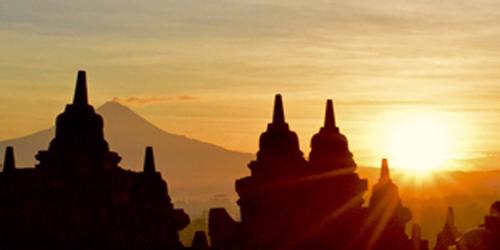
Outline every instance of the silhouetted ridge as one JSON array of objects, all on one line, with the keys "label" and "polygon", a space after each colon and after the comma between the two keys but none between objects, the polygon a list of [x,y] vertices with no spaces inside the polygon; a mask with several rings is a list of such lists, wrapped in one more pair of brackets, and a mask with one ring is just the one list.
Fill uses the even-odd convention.
[{"label": "silhouetted ridge", "polygon": [[14,171],[16,167],[15,163],[14,152],[13,147],[9,146],[8,146],[5,151],[5,155],[3,165],[3,172],[7,173],[10,172]]},{"label": "silhouetted ridge", "polygon": [[74,95],[73,104],[74,105],[80,106],[84,106],[88,105],[87,81],[86,76],[86,72],[84,71],[78,71],[77,78],[76,86]]},{"label": "silhouetted ridge", "polygon": [[[104,117],[114,124],[113,128],[123,130],[123,131],[128,130],[130,126],[134,129],[137,134],[145,133],[145,136],[152,136],[153,133],[155,137],[156,136],[161,136],[165,135],[172,136],[176,137],[176,139],[182,138],[186,138],[186,136],[174,134],[163,130],[143,117],[127,106],[120,103],[116,101],[108,101],[105,103],[96,110],[96,112]],[[189,140],[199,142],[203,144],[212,145],[208,143],[199,141],[195,139],[191,139]],[[117,123],[126,123],[126,126],[117,126]],[[108,131],[108,137],[110,132],[112,133],[117,131]],[[109,128],[109,125],[106,127]],[[142,160],[142,154],[141,157]]]},{"label": "silhouetted ridge", "polygon": [[101,110],[105,110],[109,112],[127,112],[134,113],[134,115],[136,115],[133,110],[131,110],[128,106],[124,105],[119,102],[115,101],[107,101],[101,106],[97,109],[98,111]]}]

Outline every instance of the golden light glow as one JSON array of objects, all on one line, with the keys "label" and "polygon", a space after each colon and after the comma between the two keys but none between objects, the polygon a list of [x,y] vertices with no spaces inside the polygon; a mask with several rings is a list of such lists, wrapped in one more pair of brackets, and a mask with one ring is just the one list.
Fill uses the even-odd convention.
[{"label": "golden light glow", "polygon": [[389,157],[392,163],[391,165],[404,170],[409,173],[419,175],[427,174],[435,170],[443,169],[453,147],[451,127],[445,120],[435,115],[417,115],[402,120],[394,124],[393,131],[391,131],[392,137],[389,142]]}]

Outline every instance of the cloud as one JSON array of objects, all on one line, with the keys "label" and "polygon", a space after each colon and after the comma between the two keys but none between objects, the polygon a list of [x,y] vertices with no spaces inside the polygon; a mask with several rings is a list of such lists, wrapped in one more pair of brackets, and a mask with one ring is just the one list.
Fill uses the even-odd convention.
[{"label": "cloud", "polygon": [[422,106],[422,105],[429,106],[441,104],[437,102],[432,100],[377,100],[365,99],[367,100],[363,100],[341,101],[336,103],[340,103],[348,105],[361,106],[413,106],[415,105]]},{"label": "cloud", "polygon": [[125,105],[136,106],[141,106],[155,104],[170,102],[187,101],[191,101],[198,100],[199,98],[195,96],[185,95],[182,95],[178,96],[134,96],[123,98],[119,97],[115,97],[111,100]]},{"label": "cloud", "polygon": [[484,171],[497,170],[499,169],[500,156],[500,152],[492,151],[488,152],[481,152],[471,153],[471,155],[460,158],[455,159],[454,162],[458,165],[460,169],[471,170],[480,170]]}]

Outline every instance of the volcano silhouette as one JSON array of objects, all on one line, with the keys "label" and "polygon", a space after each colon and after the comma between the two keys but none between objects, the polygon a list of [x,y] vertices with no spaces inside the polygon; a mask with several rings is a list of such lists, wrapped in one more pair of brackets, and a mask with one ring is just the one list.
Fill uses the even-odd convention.
[{"label": "volcano silhouette", "polygon": [[[217,194],[226,193],[234,187],[233,180],[247,174],[246,164],[254,157],[249,154],[228,150],[216,145],[203,142],[180,135],[176,135],[162,130],[140,116],[129,108],[119,103],[110,101],[95,110],[104,118],[104,126],[105,136],[112,150],[119,153],[123,159],[120,165],[125,168],[137,171],[141,171],[143,164],[144,150],[145,146],[153,146],[155,151],[157,170],[160,171],[169,184],[170,191],[174,197],[186,197],[190,198],[194,195],[201,197],[205,197]],[[14,146],[18,167],[33,167],[36,161],[34,157],[38,150],[47,149],[50,141],[54,136],[54,127],[47,129],[22,137],[0,142],[0,148],[4,149],[7,146]]]}]

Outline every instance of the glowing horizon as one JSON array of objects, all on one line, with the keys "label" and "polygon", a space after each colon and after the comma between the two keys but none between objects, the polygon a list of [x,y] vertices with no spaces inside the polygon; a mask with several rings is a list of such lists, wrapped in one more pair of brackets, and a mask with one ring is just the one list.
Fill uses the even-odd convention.
[{"label": "glowing horizon", "polygon": [[457,3],[451,0],[410,2],[394,0],[372,1],[317,1],[313,2],[252,0],[207,2],[185,1],[157,1],[150,3],[117,0],[76,2],[55,0],[48,3],[32,0],[21,1],[7,0],[0,5],[0,49],[3,53],[0,65],[0,140],[22,136],[52,126],[56,116],[70,100],[76,70],[85,68],[89,75],[90,102],[96,107],[109,100],[119,100],[164,130],[220,145],[229,149],[252,153],[257,151],[258,138],[270,120],[272,98],[275,93],[283,93],[287,120],[293,130],[298,133],[303,153],[308,156],[310,139],[321,126],[325,99],[334,98],[339,128],[348,139],[358,166],[378,166],[380,158],[389,158],[396,169],[403,162],[389,149],[399,125],[408,116],[438,116],[451,125],[437,125],[448,134],[442,141],[446,158],[429,164],[452,169],[494,169],[500,157],[500,133],[494,131],[500,126],[498,116],[500,80],[497,70],[500,66],[498,42],[500,38],[499,17],[493,10],[500,8],[500,3],[491,0]]}]

